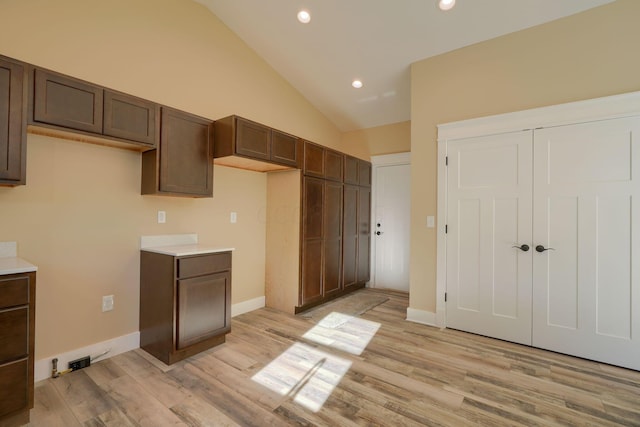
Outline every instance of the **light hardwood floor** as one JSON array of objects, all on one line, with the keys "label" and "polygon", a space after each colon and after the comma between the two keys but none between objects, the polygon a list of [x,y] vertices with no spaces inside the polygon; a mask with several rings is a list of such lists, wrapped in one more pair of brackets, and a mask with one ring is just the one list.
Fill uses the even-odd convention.
[{"label": "light hardwood floor", "polygon": [[[232,329],[225,344],[168,367],[139,349],[93,364],[88,368],[37,384],[31,426],[212,426],[329,425],[334,426],[379,425],[400,426],[423,425],[445,426],[490,425],[640,426],[640,372],[632,371],[452,330],[443,330],[404,321],[408,301],[406,295],[390,292],[387,301],[353,320],[335,319],[323,330],[312,330],[316,325],[309,320],[268,309],[262,309],[233,318]],[[355,354],[365,341],[358,335],[374,334],[362,354]],[[380,291],[366,289],[358,292],[371,293]]]}]

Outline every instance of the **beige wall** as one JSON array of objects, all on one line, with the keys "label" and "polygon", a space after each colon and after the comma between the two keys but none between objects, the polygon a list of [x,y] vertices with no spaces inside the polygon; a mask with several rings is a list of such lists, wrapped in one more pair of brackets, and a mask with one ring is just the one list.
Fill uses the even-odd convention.
[{"label": "beige wall", "polygon": [[411,121],[407,121],[398,123],[370,128],[342,133],[342,147],[368,147],[368,153],[363,153],[357,157],[369,160],[369,156],[408,152],[411,150]]},{"label": "beige wall", "polygon": [[[436,244],[436,230],[424,227],[426,215],[436,215],[437,164],[436,125],[441,123],[640,90],[640,57],[637,53],[640,30],[637,19],[640,15],[640,0],[619,0],[613,3],[580,14],[418,62],[412,65],[411,148],[413,164],[422,166],[412,168],[412,226],[410,304],[412,308],[435,312]],[[440,227],[444,218],[438,218]]]},{"label": "beige wall", "polygon": [[[18,241],[19,255],[39,266],[36,317],[36,360],[138,331],[139,239],[141,235],[198,232],[201,242],[235,247],[233,262],[233,304],[264,296],[267,175],[217,166],[214,170],[214,199],[189,199],[140,195],[140,154],[130,151],[34,135],[28,135],[27,186],[0,189],[0,241]],[[213,119],[236,113],[330,147],[339,147],[341,134],[333,125],[204,7],[186,0],[3,0],[0,4],[0,53]],[[115,294],[115,310],[101,313],[101,296]],[[167,224],[156,224],[156,210],[167,211]],[[230,211],[238,212],[238,224],[229,224]],[[351,154],[366,152],[366,148],[354,145]]]}]

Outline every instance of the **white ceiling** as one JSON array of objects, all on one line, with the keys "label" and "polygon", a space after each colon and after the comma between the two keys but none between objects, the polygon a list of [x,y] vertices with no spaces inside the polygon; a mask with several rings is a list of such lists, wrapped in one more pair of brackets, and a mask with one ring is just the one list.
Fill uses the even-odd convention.
[{"label": "white ceiling", "polygon": [[[410,64],[419,60],[606,4],[614,0],[457,0],[456,8],[447,12],[439,11],[435,0],[195,0],[207,7],[286,79],[342,131],[347,131],[410,120]],[[296,13],[303,8],[311,12],[311,22],[305,25],[297,22]],[[364,82],[364,87],[357,90],[351,87],[352,80],[357,78]]]}]

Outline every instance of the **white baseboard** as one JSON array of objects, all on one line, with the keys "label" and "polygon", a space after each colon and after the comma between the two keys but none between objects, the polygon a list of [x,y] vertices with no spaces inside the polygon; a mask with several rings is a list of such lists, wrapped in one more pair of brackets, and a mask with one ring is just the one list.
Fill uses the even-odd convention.
[{"label": "white baseboard", "polygon": [[[68,368],[68,362],[88,355],[94,357],[109,349],[110,351],[98,360],[103,360],[140,347],[140,332],[135,332],[130,334],[122,336],[109,340],[94,344],[57,355],[54,355],[35,361],[34,372],[35,382],[37,382],[51,377],[52,367],[52,359],[58,357],[58,370],[62,371]],[[260,297],[232,305],[231,310],[232,316],[236,316],[261,308],[265,307],[265,296]]]},{"label": "white baseboard", "polygon": [[34,372],[35,382],[37,382],[51,377],[52,369],[52,359],[58,357],[58,371],[67,370],[68,362],[88,355],[94,357],[108,350],[111,350],[98,360],[103,360],[134,349],[139,348],[140,336],[140,332],[135,332],[130,334],[122,336],[57,355],[53,355],[49,357],[35,361]]},{"label": "white baseboard", "polygon": [[261,296],[256,298],[238,303],[232,305],[231,309],[232,317],[233,317],[252,311],[265,307],[266,302],[265,301],[265,296]]},{"label": "white baseboard", "polygon": [[408,306],[407,311],[407,315],[406,320],[426,325],[433,326],[438,326],[437,316],[436,313],[431,312],[422,310],[414,309]]}]

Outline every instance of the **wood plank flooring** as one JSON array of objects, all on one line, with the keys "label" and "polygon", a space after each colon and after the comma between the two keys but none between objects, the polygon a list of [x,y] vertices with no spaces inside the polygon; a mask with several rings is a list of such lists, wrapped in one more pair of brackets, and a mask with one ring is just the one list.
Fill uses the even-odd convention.
[{"label": "wood plank flooring", "polygon": [[[336,327],[332,335],[312,334],[307,336],[327,336],[344,341],[355,334],[376,332],[360,354],[336,349],[329,338],[315,342],[303,336],[316,325],[309,320],[268,309],[262,309],[233,318],[232,329],[225,344],[171,366],[165,365],[139,349],[93,364],[89,368],[37,383],[30,425],[46,427],[97,426],[262,426],[297,425],[357,426],[364,425],[407,426],[640,426],[640,372],[628,370],[452,330],[442,330],[405,321],[408,296],[395,292],[385,292],[389,300],[357,318]],[[365,289],[357,292],[372,293],[383,291]]]}]

